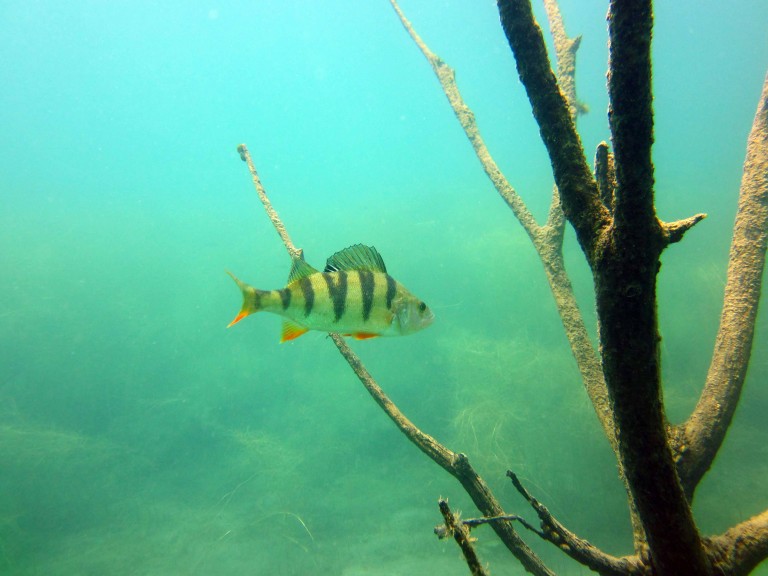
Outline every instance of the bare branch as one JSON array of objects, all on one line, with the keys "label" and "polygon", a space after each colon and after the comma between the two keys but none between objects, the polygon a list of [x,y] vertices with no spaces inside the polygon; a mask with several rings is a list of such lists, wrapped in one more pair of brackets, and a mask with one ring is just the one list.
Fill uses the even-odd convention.
[{"label": "bare branch", "polygon": [[[346,344],[340,335],[330,334],[332,339],[359,379],[374,399],[407,438],[439,465],[459,481],[480,511],[486,516],[503,516],[504,512],[487,485],[471,466],[465,454],[457,454],[447,449],[430,436],[424,433],[400,412],[374,380],[355,354]],[[551,573],[528,547],[513,528],[511,522],[499,522],[493,524],[493,528],[508,548],[531,573],[541,575],[550,575]]]},{"label": "bare branch", "polygon": [[421,51],[432,67],[451,106],[485,171],[496,189],[513,212],[527,233],[533,238],[538,232],[539,226],[520,197],[504,176],[493,159],[479,132],[473,113],[463,100],[456,84],[454,70],[428,48],[416,32],[401,10],[396,0],[389,0],[405,29]]},{"label": "bare branch", "polygon": [[[557,80],[560,87],[569,104],[569,112],[575,123],[577,115],[587,113],[588,109],[586,105],[578,101],[576,94],[575,69],[576,53],[581,43],[581,36],[573,38],[567,35],[563,20],[557,0],[544,0],[546,10],[551,33],[554,41],[556,61],[558,69]],[[565,220],[560,201],[559,192],[555,184],[546,226],[550,227],[554,241],[562,244]]]},{"label": "bare branch", "polygon": [[584,157],[582,146],[571,117],[567,100],[560,90],[550,67],[545,45],[540,29],[534,20],[529,0],[499,0],[498,4],[502,26],[516,59],[518,73],[527,93],[545,145],[550,156],[555,182],[558,187],[564,212],[576,231],[579,242],[591,263],[600,236],[610,223],[610,215],[600,201],[596,184]]},{"label": "bare branch", "polygon": [[498,0],[502,25],[513,51],[520,76],[528,94],[545,145],[549,153],[566,217],[572,224],[593,271],[604,376],[609,390],[618,434],[621,463],[648,540],[655,570],[661,575],[709,574],[709,567],[688,502],[680,486],[667,438],[662,402],[655,286],[659,257],[666,244],[653,208],[653,168],[649,158],[653,124],[650,102],[650,34],[652,22],[649,0],[612,1],[610,16],[611,54],[610,89],[617,183],[613,220],[600,198],[596,182],[587,168],[584,152],[548,64],[546,50],[528,0]]},{"label": "bare branch", "polygon": [[601,200],[604,205],[613,215],[616,184],[616,178],[613,154],[610,152],[608,144],[603,141],[597,147],[595,158],[595,176]]},{"label": "bare branch", "polygon": [[247,165],[252,178],[253,184],[270,220],[275,228],[289,253],[292,259],[298,258],[303,259],[303,253],[301,249],[297,249],[291,240],[286,229],[272,205],[261,182],[248,150],[245,144],[240,144],[237,148],[240,157]]},{"label": "bare branch", "polygon": [[454,464],[459,456],[445,447],[432,437],[424,433],[399,410],[377,383],[351,348],[347,345],[342,336],[331,332],[329,335],[343,356],[371,396],[387,415],[408,438],[415,445],[441,467],[450,473],[454,473]]},{"label": "bare branch", "polygon": [[740,576],[748,574],[761,562],[768,556],[768,509],[760,514],[753,517],[727,530],[724,534],[707,539],[707,547],[714,567],[719,573],[731,576]]},{"label": "bare branch", "polygon": [[441,498],[439,501],[439,509],[445,521],[446,531],[446,535],[452,535],[459,546],[473,576],[486,576],[487,573],[482,566],[472,545],[472,539],[469,534],[469,529],[452,513],[446,500]]},{"label": "bare branch", "polygon": [[608,80],[610,103],[609,115],[616,166],[617,183],[614,214],[617,228],[630,227],[633,235],[648,234],[655,221],[653,190],[654,179],[651,158],[651,146],[653,142],[653,123],[651,81],[651,59],[650,55],[651,31],[653,22],[651,0],[613,1],[609,13],[610,53]]},{"label": "bare branch", "polygon": [[676,446],[681,455],[679,468],[682,481],[687,493],[692,496],[700,480],[712,464],[730,425],[741,394],[750,358],[765,261],[766,246],[768,242],[768,75],[766,75],[755,118],[748,140],[738,207],[730,253],[726,287],[719,329],[705,386],[696,408],[682,428],[682,441]]},{"label": "bare branch", "polygon": [[544,0],[547,15],[555,47],[558,70],[557,77],[558,83],[569,104],[570,114],[572,118],[588,113],[588,107],[577,99],[575,81],[575,66],[576,54],[581,42],[581,36],[568,38],[558,4],[556,0]]},{"label": "bare branch", "polygon": [[707,214],[700,213],[691,217],[673,222],[667,223],[663,223],[662,226],[667,243],[670,244],[678,242],[682,239],[684,234],[696,224],[707,217]]},{"label": "bare branch", "polygon": [[512,471],[507,471],[507,475],[517,490],[531,505],[536,512],[541,522],[542,532],[536,531],[541,537],[554,544],[569,556],[583,565],[605,576],[625,576],[637,574],[643,574],[644,568],[638,556],[618,558],[605,553],[587,541],[577,536],[562,525],[549,511],[546,506],[531,495]]}]

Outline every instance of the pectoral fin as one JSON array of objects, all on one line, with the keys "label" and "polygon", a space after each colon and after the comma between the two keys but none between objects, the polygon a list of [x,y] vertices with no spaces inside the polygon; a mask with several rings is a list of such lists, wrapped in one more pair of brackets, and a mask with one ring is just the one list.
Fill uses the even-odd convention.
[{"label": "pectoral fin", "polygon": [[289,320],[284,320],[282,328],[281,343],[288,341],[293,340],[299,337],[305,333],[309,331],[309,329],[305,327],[292,322]]}]

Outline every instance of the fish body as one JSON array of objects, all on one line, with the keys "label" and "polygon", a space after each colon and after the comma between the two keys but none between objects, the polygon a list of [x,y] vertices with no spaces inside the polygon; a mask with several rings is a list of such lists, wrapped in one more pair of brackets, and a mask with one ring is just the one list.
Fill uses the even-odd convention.
[{"label": "fish body", "polygon": [[397,336],[411,333],[430,325],[434,317],[429,307],[388,274],[382,259],[375,248],[356,244],[329,257],[324,271],[318,271],[301,259],[294,259],[287,286],[277,290],[259,290],[243,282],[230,273],[242,291],[243,303],[241,311],[230,324],[231,326],[250,314],[260,311],[270,312],[284,316],[281,342],[296,338],[310,330],[339,333],[363,339],[379,336]]}]

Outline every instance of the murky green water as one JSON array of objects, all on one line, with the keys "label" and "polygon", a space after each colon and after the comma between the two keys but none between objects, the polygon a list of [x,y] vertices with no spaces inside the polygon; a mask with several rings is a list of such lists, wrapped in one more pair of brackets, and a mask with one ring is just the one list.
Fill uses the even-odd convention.
[{"label": "murky green water", "polygon": [[[521,229],[486,179],[427,65],[384,0],[377,2],[70,2],[0,2],[0,468],[0,573],[21,575],[314,574],[361,576],[468,573],[454,544],[435,539],[438,495],[471,517],[476,512],[456,482],[409,444],[377,408],[324,334],[312,333],[280,346],[278,317],[260,314],[226,330],[241,301],[224,268],[263,288],[281,287],[289,271],[288,257],[260,206],[234,146],[245,141],[292,238],[316,267],[338,249],[360,242],[377,246],[391,273],[428,302],[438,316],[433,327],[409,337],[350,343],[382,386],[413,421],[454,450],[466,452],[508,510],[534,516],[503,477],[509,467],[572,529],[617,556],[631,551],[625,502],[613,459],[584,393],[535,253]],[[706,211],[711,216],[665,254],[660,289],[667,408],[673,422],[685,418],[701,389],[716,328],[746,140],[768,61],[768,7],[756,0],[733,7],[691,2],[658,3],[655,28],[656,170],[659,216],[671,220]],[[498,163],[540,220],[545,217],[552,183],[548,163],[492,2],[403,0],[402,8],[431,47],[456,69],[461,88]],[[714,534],[768,507],[766,318],[761,313],[748,385],[727,442],[697,495],[695,513],[703,531]],[[584,34],[578,65],[578,93],[593,109],[579,124],[588,150],[607,137],[605,4],[562,1],[570,34]],[[479,553],[495,574],[523,573],[489,529],[477,530]],[[591,330],[594,326],[589,274],[571,235],[566,247],[570,271]],[[560,553],[525,536],[559,574],[584,574]]]}]

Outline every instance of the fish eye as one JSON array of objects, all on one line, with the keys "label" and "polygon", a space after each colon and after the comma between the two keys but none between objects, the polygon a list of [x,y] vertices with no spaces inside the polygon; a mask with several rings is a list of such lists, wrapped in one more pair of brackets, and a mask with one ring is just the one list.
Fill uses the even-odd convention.
[{"label": "fish eye", "polygon": [[423,301],[419,303],[419,309],[422,313],[423,312],[426,310],[426,305]]}]

